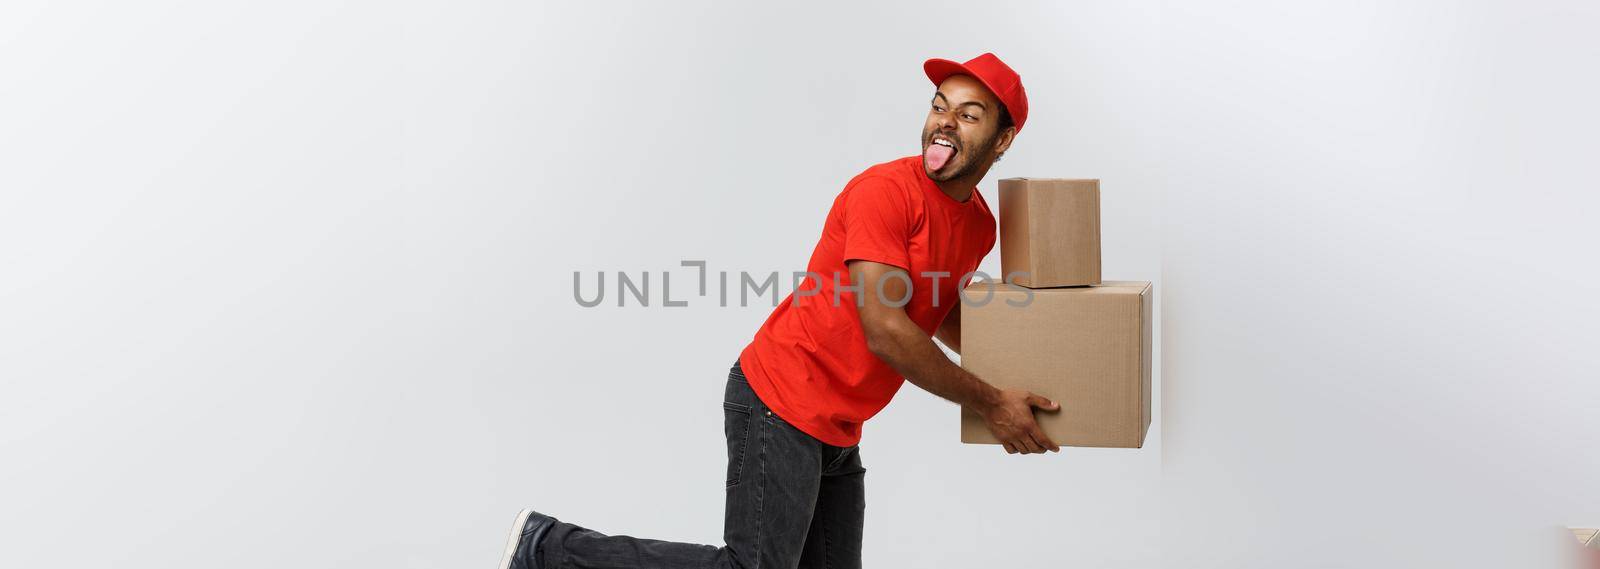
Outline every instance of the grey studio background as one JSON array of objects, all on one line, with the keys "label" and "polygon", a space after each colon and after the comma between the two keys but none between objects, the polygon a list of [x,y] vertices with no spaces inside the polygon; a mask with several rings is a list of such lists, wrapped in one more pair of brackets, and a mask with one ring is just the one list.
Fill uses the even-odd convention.
[{"label": "grey studio background", "polygon": [[[763,7],[741,4],[7,2],[0,14],[0,532],[0,567],[67,567],[90,561],[132,567],[489,567],[513,514],[525,505],[607,532],[720,544],[724,458],[719,399],[727,368],[771,306],[736,308],[694,295],[693,259],[718,272],[802,270],[833,196],[865,166],[912,153],[930,91],[920,61],[997,52],[1023,74],[1034,106],[1027,130],[979,189],[990,199],[1001,176],[1102,177],[1105,276],[1157,283],[1159,417],[1144,451],[1065,449],[1060,455],[1018,457],[958,443],[956,409],[910,385],[866,428],[867,564],[873,567],[1552,567],[1558,525],[1600,524],[1595,375],[1594,156],[1596,7],[1583,3],[840,3]],[[605,305],[583,309],[572,298],[572,272],[671,273],[680,308]]]}]

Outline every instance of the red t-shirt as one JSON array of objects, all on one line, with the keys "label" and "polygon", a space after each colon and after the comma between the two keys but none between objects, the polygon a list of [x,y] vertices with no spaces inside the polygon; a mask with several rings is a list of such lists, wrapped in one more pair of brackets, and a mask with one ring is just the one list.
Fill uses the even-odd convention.
[{"label": "red t-shirt", "polygon": [[883,409],[905,381],[896,371],[868,350],[858,313],[856,293],[839,287],[851,285],[846,260],[873,261],[906,269],[912,280],[910,299],[903,307],[910,319],[931,336],[959,299],[958,291],[996,242],[996,220],[976,187],[967,202],[958,202],[942,192],[924,172],[921,156],[910,156],[870,167],[850,181],[834,201],[806,270],[812,274],[778,305],[740,355],[740,363],[755,394],[782,419],[830,446],[852,446],[860,441],[862,423]]}]

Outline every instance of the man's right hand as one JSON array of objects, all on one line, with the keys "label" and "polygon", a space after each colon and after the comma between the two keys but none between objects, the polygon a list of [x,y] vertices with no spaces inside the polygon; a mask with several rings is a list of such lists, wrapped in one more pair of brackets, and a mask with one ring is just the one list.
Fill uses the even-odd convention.
[{"label": "man's right hand", "polygon": [[1010,389],[1000,389],[995,401],[982,413],[989,429],[1003,445],[1009,454],[1030,454],[1051,451],[1059,452],[1060,448],[1039,427],[1033,413],[1034,408],[1049,411],[1059,411],[1059,405],[1043,397],[1024,390]]}]

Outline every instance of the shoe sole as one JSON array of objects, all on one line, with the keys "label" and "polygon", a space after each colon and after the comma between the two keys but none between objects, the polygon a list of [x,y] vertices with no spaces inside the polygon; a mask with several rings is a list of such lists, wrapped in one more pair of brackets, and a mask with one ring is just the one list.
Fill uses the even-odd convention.
[{"label": "shoe sole", "polygon": [[529,509],[524,509],[519,512],[511,529],[510,533],[502,560],[499,565],[499,569],[509,569],[511,563],[519,544],[525,525],[533,510]]}]

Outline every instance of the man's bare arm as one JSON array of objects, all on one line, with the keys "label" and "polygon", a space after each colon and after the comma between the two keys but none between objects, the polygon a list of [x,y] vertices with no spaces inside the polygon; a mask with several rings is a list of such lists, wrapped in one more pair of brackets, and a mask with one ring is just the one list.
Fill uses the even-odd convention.
[{"label": "man's bare arm", "polygon": [[944,320],[936,330],[935,337],[949,349],[957,354],[961,353],[960,341],[961,321],[961,310],[962,306],[958,299],[952,299],[953,305]]},{"label": "man's bare arm", "polygon": [[[900,305],[909,294],[908,283],[912,281],[903,269],[885,264],[859,260],[847,262],[852,285],[860,285],[858,309],[869,350],[914,384],[940,397],[975,410],[984,417],[990,429],[1010,453],[1041,453],[1047,450],[1059,451],[1059,447],[1044,434],[1033,417],[1032,408],[1055,410],[1059,406],[1045,398],[1022,390],[997,389],[953,363],[909,317]],[[956,297],[949,302],[961,302]]]}]

